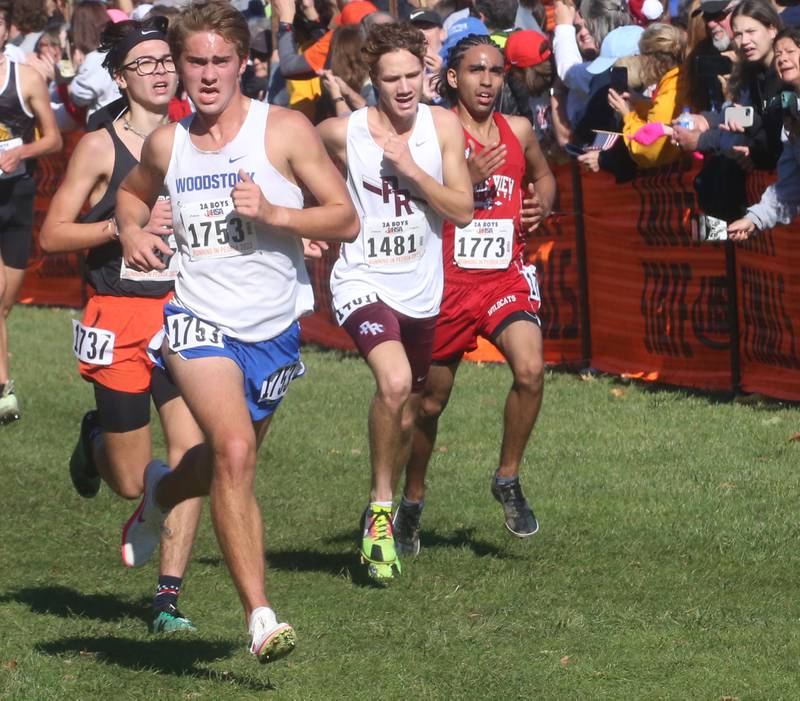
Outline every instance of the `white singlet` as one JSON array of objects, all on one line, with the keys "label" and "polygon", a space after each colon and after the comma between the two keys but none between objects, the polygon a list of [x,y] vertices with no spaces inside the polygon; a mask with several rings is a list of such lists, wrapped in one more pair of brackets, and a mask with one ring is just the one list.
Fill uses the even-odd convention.
[{"label": "white singlet", "polygon": [[[347,186],[361,222],[361,230],[355,242],[343,244],[331,276],[331,290],[338,323],[342,323],[365,300],[374,300],[375,296],[396,311],[414,318],[426,318],[438,314],[443,286],[441,233],[443,220],[428,204],[412,183],[399,174],[383,156],[383,149],[378,146],[370,133],[367,118],[369,108],[361,108],[349,117],[347,129]],[[442,165],[441,152],[431,111],[427,105],[419,105],[416,121],[408,142],[414,161],[435,180],[442,184]]]},{"label": "white singlet", "polygon": [[246,342],[264,341],[279,335],[299,317],[313,310],[313,292],[304,263],[301,239],[273,231],[233,212],[231,194],[241,168],[248,174],[272,204],[302,209],[303,197],[300,188],[286,179],[268,161],[264,147],[269,108],[267,104],[251,100],[245,121],[235,138],[217,152],[202,151],[192,143],[188,130],[195,115],[189,115],[178,123],[165,183],[171,196],[174,231],[178,247],[178,273],[175,285],[175,302],[203,320],[213,323],[227,335]]}]

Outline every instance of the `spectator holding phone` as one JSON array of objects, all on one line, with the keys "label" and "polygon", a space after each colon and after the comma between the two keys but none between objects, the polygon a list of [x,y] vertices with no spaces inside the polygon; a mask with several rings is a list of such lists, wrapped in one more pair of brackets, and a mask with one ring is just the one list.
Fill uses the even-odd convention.
[{"label": "spectator holding phone", "polygon": [[668,124],[678,115],[686,101],[687,88],[682,66],[685,57],[686,45],[684,33],[676,27],[662,23],[653,23],[645,30],[640,39],[639,44],[643,72],[646,84],[655,84],[651,99],[625,92],[621,94],[610,87],[608,91],[608,104],[623,117],[622,133],[629,152],[639,168],[649,168],[669,164],[680,158],[683,152],[668,139],[660,138],[646,146],[632,138],[644,125],[654,122]]},{"label": "spectator holding phone", "polygon": [[728,228],[729,238],[735,241],[742,241],[761,230],[767,229],[779,224],[790,224],[800,213],[800,109],[797,101],[800,90],[800,31],[796,28],[785,28],[778,33],[774,43],[775,67],[781,80],[792,88],[781,93],[781,111],[786,138],[777,166],[779,180],[767,188],[758,203],[749,207],[745,216],[731,223]]},{"label": "spectator holding phone", "polygon": [[773,41],[782,27],[781,19],[771,4],[762,0],[744,0],[733,9],[731,17],[734,44],[738,58],[728,83],[728,91],[732,102],[737,105],[751,105],[754,109],[753,126],[745,127],[737,122],[725,123],[723,113],[709,111],[692,117],[697,134],[688,134],[677,126],[672,140],[686,150],[697,150],[705,154],[723,153],[737,160],[744,169],[773,170],[781,151],[782,116],[778,97],[782,89],[782,83],[773,65]]}]

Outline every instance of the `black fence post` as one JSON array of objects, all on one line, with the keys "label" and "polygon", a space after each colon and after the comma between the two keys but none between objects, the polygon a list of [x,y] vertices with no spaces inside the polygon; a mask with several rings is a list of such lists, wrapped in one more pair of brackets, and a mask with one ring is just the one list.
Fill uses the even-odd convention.
[{"label": "black fence post", "polygon": [[586,246],[584,223],[584,212],[581,174],[576,160],[572,158],[571,165],[573,200],[573,212],[575,219],[575,243],[578,271],[581,338],[581,351],[584,363],[591,367],[592,356],[591,349],[591,336],[588,291],[588,280]]}]

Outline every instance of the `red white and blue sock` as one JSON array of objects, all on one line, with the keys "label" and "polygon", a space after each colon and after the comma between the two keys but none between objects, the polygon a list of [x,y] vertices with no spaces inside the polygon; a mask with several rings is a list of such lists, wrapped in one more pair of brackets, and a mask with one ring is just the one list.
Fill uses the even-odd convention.
[{"label": "red white and blue sock", "polygon": [[153,608],[157,610],[166,608],[170,605],[177,607],[177,603],[181,588],[182,578],[170,576],[159,576],[156,590],[153,601]]}]

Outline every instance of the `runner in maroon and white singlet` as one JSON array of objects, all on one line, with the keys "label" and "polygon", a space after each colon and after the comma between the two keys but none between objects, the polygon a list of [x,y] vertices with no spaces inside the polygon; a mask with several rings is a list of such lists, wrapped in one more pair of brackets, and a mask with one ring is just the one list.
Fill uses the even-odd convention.
[{"label": "runner in maroon and white singlet", "polygon": [[495,99],[503,86],[504,60],[500,49],[486,36],[470,35],[459,42],[448,56],[447,88],[465,132],[468,163],[474,187],[475,210],[472,224],[461,229],[448,222],[443,228],[444,294],[435,333],[431,367],[416,424],[412,453],[407,465],[404,497],[395,516],[395,539],[399,552],[416,554],[419,550],[419,526],[425,492],[425,477],[436,437],[438,420],[447,403],[463,353],[476,349],[478,335],[489,339],[505,356],[514,377],[506,402],[503,435],[498,467],[492,478],[491,492],[503,507],[506,527],[514,536],[525,537],[538,532],[538,521],[520,489],[519,470],[522,457],[541,405],[543,390],[542,337],[538,315],[540,300],[535,268],[525,260],[526,238],[550,212],[555,194],[555,182],[529,123],[525,118],[504,116],[494,111]]}]

